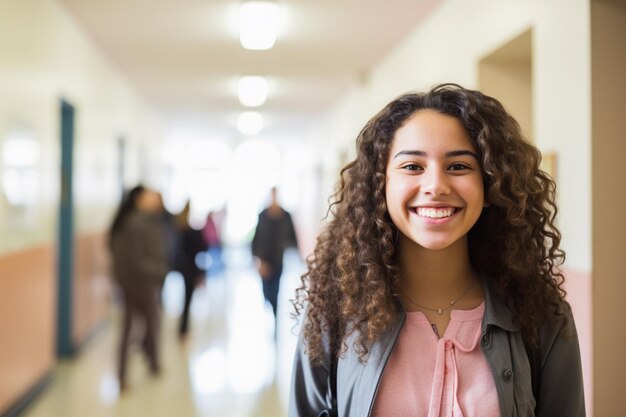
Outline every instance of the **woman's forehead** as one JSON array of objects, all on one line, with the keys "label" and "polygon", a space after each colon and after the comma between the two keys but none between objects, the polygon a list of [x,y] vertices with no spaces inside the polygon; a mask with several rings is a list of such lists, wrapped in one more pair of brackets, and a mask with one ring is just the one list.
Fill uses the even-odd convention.
[{"label": "woman's forehead", "polygon": [[445,153],[452,149],[457,150],[465,149],[470,150],[475,150],[469,134],[461,122],[455,117],[431,110],[420,110],[409,117],[395,132],[391,144],[391,156],[402,150],[420,151],[427,154],[439,152]]}]

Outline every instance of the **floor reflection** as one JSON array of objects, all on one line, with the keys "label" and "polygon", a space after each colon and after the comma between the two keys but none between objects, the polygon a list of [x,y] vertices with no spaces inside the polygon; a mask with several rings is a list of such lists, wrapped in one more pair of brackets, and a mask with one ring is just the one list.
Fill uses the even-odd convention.
[{"label": "floor reflection", "polygon": [[115,373],[115,354],[118,336],[118,315],[114,313],[109,323],[87,344],[75,359],[61,361],[54,372],[52,383],[24,413],[25,417],[68,417],[165,416],[275,417],[286,416],[291,362],[296,340],[290,302],[302,271],[302,263],[295,252],[287,252],[279,302],[279,315],[276,343],[274,339],[274,321],[270,306],[264,304],[259,278],[252,268],[247,247],[225,251],[226,268],[220,276],[211,277],[195,292],[191,312],[191,328],[189,337],[182,341],[177,338],[177,321],[182,307],[183,289],[182,278],[175,273],[169,275],[164,286],[162,340],[163,374],[157,378],[151,378],[139,350],[132,352],[129,362],[129,392],[120,396]]}]

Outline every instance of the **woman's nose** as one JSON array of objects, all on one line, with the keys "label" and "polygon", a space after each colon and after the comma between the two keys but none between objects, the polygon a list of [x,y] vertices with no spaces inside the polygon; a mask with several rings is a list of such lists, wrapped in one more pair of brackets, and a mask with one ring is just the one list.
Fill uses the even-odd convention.
[{"label": "woman's nose", "polygon": [[427,170],[421,177],[422,180],[421,189],[422,192],[436,197],[442,195],[447,195],[450,191],[450,185],[446,174],[440,170],[436,169]]}]

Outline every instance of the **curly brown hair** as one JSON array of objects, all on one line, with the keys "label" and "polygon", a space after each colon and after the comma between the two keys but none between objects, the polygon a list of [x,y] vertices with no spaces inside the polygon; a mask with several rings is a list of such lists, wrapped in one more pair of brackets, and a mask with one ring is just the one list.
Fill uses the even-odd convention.
[{"label": "curly brown hair", "polygon": [[334,355],[347,349],[346,338],[355,333],[354,348],[363,361],[372,344],[398,314],[401,306],[395,294],[399,279],[396,244],[399,232],[391,220],[386,207],[385,192],[386,168],[389,152],[395,133],[412,114],[423,109],[430,109],[457,118],[465,127],[479,156],[488,206],[468,234],[470,261],[492,291],[512,308],[526,340],[537,345],[539,322],[546,317],[561,317],[564,303],[563,276],[559,269],[566,256],[559,247],[561,236],[556,226],[555,181],[540,168],[541,153],[524,138],[519,125],[499,101],[478,91],[469,90],[455,84],[441,84],[424,93],[409,93],[396,98],[367,123],[358,136],[356,158],[341,170],[339,185],[329,209],[333,217],[319,236],[315,250],[307,259],[308,271],[301,277],[302,283],[293,301],[296,317],[307,307],[303,329],[308,355],[313,362],[320,361],[323,350],[323,334],[329,334]]}]

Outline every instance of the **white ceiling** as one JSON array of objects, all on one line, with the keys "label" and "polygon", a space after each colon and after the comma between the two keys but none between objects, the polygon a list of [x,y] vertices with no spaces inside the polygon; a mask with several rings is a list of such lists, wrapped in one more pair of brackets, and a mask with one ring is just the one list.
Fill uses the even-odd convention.
[{"label": "white ceiling", "polygon": [[239,44],[236,23],[238,0],[59,0],[109,59],[131,80],[145,100],[158,111],[167,125],[183,125],[205,129],[206,134],[227,138],[239,137],[235,125],[236,114],[246,109],[239,104],[236,93],[238,77],[244,75],[266,75],[270,82],[270,92],[266,104],[260,108],[266,120],[264,135],[287,137],[299,136],[328,109],[340,95],[352,87],[442,0],[277,0],[284,11],[285,25],[273,49],[266,51],[251,51],[243,49]]}]

